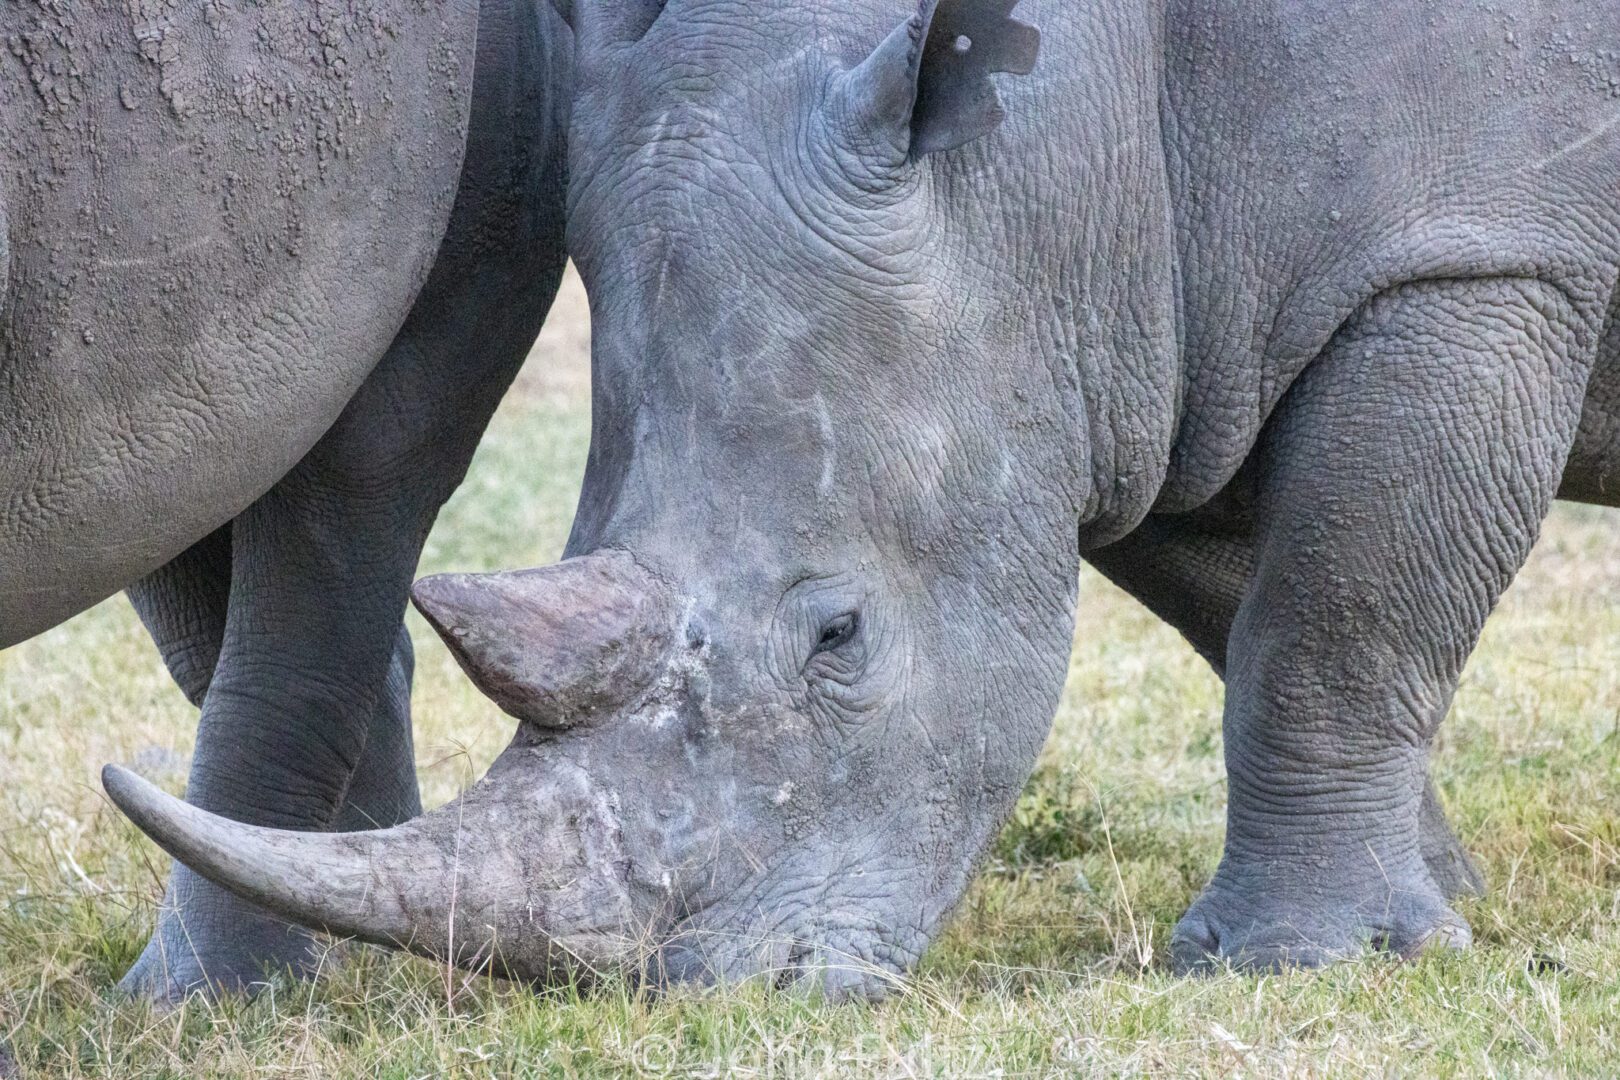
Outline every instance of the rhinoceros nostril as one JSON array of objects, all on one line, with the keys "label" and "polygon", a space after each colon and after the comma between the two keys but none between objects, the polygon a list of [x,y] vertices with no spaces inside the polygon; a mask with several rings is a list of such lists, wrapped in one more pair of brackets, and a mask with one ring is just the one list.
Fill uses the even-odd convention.
[{"label": "rhinoceros nostril", "polygon": [[686,640],[688,648],[694,651],[700,650],[708,643],[706,628],[701,622],[692,619],[686,627]]},{"label": "rhinoceros nostril", "polygon": [[773,984],[777,990],[788,990],[807,976],[807,962],[814,958],[815,949],[806,941],[793,941],[777,973]]}]

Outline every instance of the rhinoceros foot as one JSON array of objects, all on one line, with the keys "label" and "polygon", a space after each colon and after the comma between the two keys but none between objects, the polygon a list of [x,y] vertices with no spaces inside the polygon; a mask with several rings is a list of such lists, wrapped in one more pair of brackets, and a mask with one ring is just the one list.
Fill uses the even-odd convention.
[{"label": "rhinoceros foot", "polygon": [[174,1005],[197,993],[213,998],[221,993],[253,993],[278,976],[310,977],[318,970],[329,947],[309,931],[254,906],[184,868],[176,867],[157,925],[144,951],[119,983],[119,990],[162,1006]]},{"label": "rhinoceros foot", "polygon": [[1420,849],[1424,860],[1436,884],[1447,899],[1483,897],[1487,890],[1487,882],[1482,872],[1457,835],[1446,816],[1431,781],[1426,788],[1419,821]]},{"label": "rhinoceros foot", "polygon": [[1174,929],[1170,960],[1177,973],[1199,973],[1231,967],[1249,971],[1278,971],[1294,967],[1315,968],[1360,955],[1370,948],[1410,957],[1430,948],[1464,948],[1472,941],[1468,925],[1452,909],[1422,860],[1411,867],[1352,877],[1339,876],[1316,867],[1289,867],[1275,863],[1245,867],[1225,865]]}]

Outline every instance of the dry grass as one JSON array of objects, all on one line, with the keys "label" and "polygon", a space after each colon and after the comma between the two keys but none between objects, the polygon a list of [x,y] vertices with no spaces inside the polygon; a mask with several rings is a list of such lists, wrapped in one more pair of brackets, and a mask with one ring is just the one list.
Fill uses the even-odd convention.
[{"label": "dry grass", "polygon": [[[877,1008],[832,1006],[745,991],[650,1000],[622,987],[540,996],[371,950],[352,950],[317,984],[284,986],[251,1003],[197,1004],[157,1016],[108,995],[150,929],[166,863],[103,799],[95,775],[104,761],[129,762],[177,790],[195,721],[121,599],[0,657],[0,1034],[23,1075],[367,1077],[666,1074],[703,1076],[938,1075],[1603,1075],[1620,1063],[1620,521],[1597,511],[1561,507],[1532,563],[1504,602],[1467,674],[1438,753],[1437,775],[1463,836],[1487,866],[1492,895],[1465,908],[1478,936],[1473,952],[1402,965],[1376,957],[1322,974],[1175,980],[1157,968],[1170,926],[1217,861],[1223,804],[1218,683],[1173,633],[1089,573],[1081,588],[1084,627],[1046,759],[954,924],[901,995]],[[496,424],[465,488],[447,511],[425,557],[427,570],[534,564],[556,556],[567,530],[587,436],[582,318],[575,289]],[[503,747],[511,725],[471,690],[421,624],[416,703],[422,783],[430,803],[446,799]]]}]

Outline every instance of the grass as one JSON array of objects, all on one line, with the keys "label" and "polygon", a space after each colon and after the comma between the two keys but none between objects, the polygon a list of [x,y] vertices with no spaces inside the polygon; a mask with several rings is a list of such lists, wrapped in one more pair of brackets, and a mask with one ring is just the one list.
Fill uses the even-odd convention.
[{"label": "grass", "polygon": [[[370,949],[335,949],[330,973],[313,984],[281,986],[252,1002],[194,1003],[164,1015],[115,999],[109,989],[138,952],[152,924],[167,861],[105,802],[96,775],[104,761],[129,762],[178,791],[196,722],[122,599],[0,655],[0,1032],[0,1076],[347,1077],[650,1075],[728,1076],[1145,1075],[1351,1076],[1606,1075],[1620,1067],[1620,519],[1594,510],[1561,506],[1470,665],[1437,751],[1437,777],[1460,832],[1491,878],[1490,896],[1462,906],[1478,942],[1470,953],[1401,964],[1377,956],[1320,974],[1175,980],[1160,968],[1170,928],[1218,860],[1224,802],[1217,681],[1176,635],[1093,574],[1085,575],[1070,679],[1043,762],[953,923],[902,994],[877,1007],[836,1006],[745,990],[650,999],[622,986],[540,995]],[[494,427],[465,486],[446,511],[426,553],[424,570],[493,568],[550,561],[564,542],[588,434],[578,290],[572,291]],[[503,747],[512,725],[472,690],[423,624],[413,623],[419,647],[416,704],[421,781],[430,804],[449,798]]]}]

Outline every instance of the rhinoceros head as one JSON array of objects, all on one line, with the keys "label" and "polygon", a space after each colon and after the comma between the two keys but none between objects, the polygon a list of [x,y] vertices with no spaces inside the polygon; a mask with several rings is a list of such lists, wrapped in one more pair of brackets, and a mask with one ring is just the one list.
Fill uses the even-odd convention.
[{"label": "rhinoceros head", "polygon": [[393,831],[342,836],[283,835],[211,819],[114,774],[115,795],[154,836],[201,872],[303,922],[536,978],[567,968],[629,967],[659,979],[805,978],[838,992],[874,993],[915,958],[965,887],[977,858],[1025,779],[1050,719],[1067,662],[1084,472],[1035,447],[1066,449],[1076,401],[1030,353],[1030,338],[1054,333],[998,250],[1002,105],[992,75],[1030,71],[1039,35],[1010,16],[1015,0],[927,0],[908,17],[892,2],[742,5],[724,0],[574,0],[580,75],[571,149],[571,247],[592,296],[595,432],[569,559],[545,570],[423,580],[415,600],[481,688],[523,723],[515,740],[484,780],[453,804]]}]

